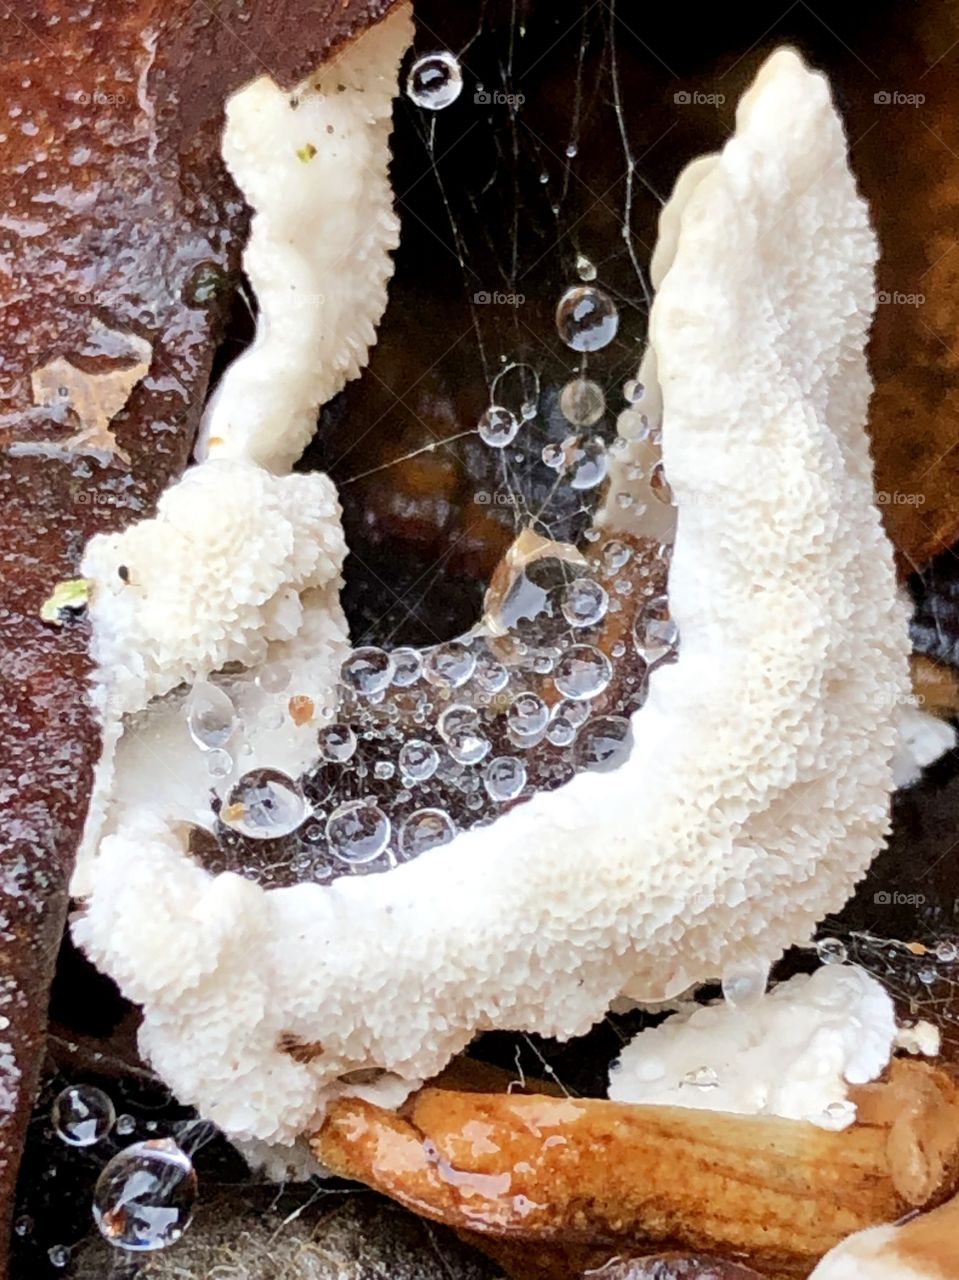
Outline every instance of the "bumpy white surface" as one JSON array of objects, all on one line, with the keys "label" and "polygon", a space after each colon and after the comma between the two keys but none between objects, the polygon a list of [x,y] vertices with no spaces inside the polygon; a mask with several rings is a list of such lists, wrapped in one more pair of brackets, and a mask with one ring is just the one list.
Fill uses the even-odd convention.
[{"label": "bumpy white surface", "polygon": [[403,3],[290,94],[265,75],[232,96],[227,105],[223,152],[228,166],[255,212],[243,264],[256,292],[260,311],[255,342],[226,372],[205,414],[196,456],[250,458],[281,472],[296,460],[316,430],[316,407],[328,401],[364,368],[385,305],[399,231],[388,174],[392,101],[396,92],[399,63],[412,38],[411,6]]},{"label": "bumpy white surface", "polygon": [[[609,1097],[620,1102],[655,1104],[809,1120],[826,1129],[846,1128],[855,1121],[855,1106],[848,1105],[847,1084],[862,1084],[878,1078],[889,1062],[898,1035],[893,1004],[887,990],[864,970],[851,966],[823,966],[811,976],[799,975],[777,986],[752,1008],[738,1010],[723,1002],[708,1006],[688,1004],[657,1027],[639,1033],[625,1049],[610,1073]],[[688,1079],[703,1067],[713,1069],[716,1087],[702,1088]],[[838,1115],[827,1112],[835,1103]]]},{"label": "bumpy white surface", "polygon": [[[664,461],[681,510],[669,588],[681,636],[680,661],[653,674],[648,702],[634,716],[632,753],[616,772],[590,772],[386,874],[266,892],[230,873],[214,879],[186,857],[174,827],[151,815],[105,841],[92,870],[93,892],[75,934],[86,950],[144,1008],[143,1047],[178,1094],[237,1136],[289,1143],[316,1123],[342,1072],[380,1066],[411,1082],[433,1074],[480,1029],[517,1028],[566,1037],[586,1031],[620,991],[661,998],[720,971],[742,949],[772,958],[844,902],[888,833],[896,707],[908,691],[906,621],[896,598],[892,556],[875,509],[864,424],[869,387],[863,351],[873,303],[874,239],[846,163],[845,140],[825,83],[789,51],[772,57],[739,107],[737,134],[684,202],[674,260],[662,279],[650,322],[664,404]],[[295,1063],[277,1044],[286,1033],[324,1047],[311,1063]],[[683,506],[687,493],[711,498]]]}]

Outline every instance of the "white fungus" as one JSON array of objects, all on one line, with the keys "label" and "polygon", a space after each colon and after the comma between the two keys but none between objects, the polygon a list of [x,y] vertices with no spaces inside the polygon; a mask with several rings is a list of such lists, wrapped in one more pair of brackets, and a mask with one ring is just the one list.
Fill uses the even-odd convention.
[{"label": "white fungus", "polygon": [[[728,957],[749,944],[768,958],[810,937],[817,921],[844,902],[888,834],[896,701],[908,691],[906,620],[896,596],[892,555],[874,505],[865,422],[870,386],[863,354],[874,302],[875,240],[847,164],[845,139],[825,81],[788,50],[772,56],[739,106],[736,135],[720,155],[680,180],[681,199],[664,213],[663,232],[673,248],[652,309],[650,334],[664,409],[663,460],[680,511],[670,583],[670,607],[682,638],[680,661],[653,671],[648,700],[632,719],[632,748],[619,768],[588,772],[385,874],[268,891],[232,873],[213,877],[188,858],[175,822],[141,810],[105,839],[88,872],[89,896],[74,929],[81,945],[144,1009],[142,1048],[178,1095],[236,1136],[290,1144],[317,1123],[345,1073],[378,1068],[390,1072],[391,1098],[436,1072],[480,1030],[511,1027],[565,1038],[586,1031],[619,993],[662,999],[721,971]],[[275,465],[290,450],[263,448],[272,409],[261,434],[233,421],[227,439]],[[283,1051],[291,1036],[324,1049],[305,1063]],[[250,413],[273,401],[251,382]]]}]

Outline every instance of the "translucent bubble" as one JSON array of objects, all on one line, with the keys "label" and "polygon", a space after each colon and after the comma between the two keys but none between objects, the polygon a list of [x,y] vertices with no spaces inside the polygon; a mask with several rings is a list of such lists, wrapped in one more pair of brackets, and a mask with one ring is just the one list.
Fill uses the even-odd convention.
[{"label": "translucent bubble", "polygon": [[353,729],[347,723],[333,723],[322,728],[318,734],[318,743],[320,752],[323,759],[336,763],[344,763],[351,759],[355,752],[357,744],[357,740]]},{"label": "translucent bubble", "polygon": [[434,774],[438,765],[439,757],[434,747],[426,741],[418,739],[411,739],[403,745],[399,753],[398,761],[401,772],[406,779],[417,782],[426,780]]},{"label": "translucent bubble", "polygon": [[416,59],[410,69],[406,83],[406,91],[411,100],[419,107],[435,111],[449,106],[459,97],[463,86],[462,70],[456,57],[448,51],[434,51]]},{"label": "translucent bubble", "polygon": [[673,493],[667,479],[662,461],[658,461],[654,466],[650,475],[649,487],[656,498],[665,505],[673,504]]},{"label": "translucent bubble", "polygon": [[263,667],[256,676],[256,684],[266,693],[279,693],[288,687],[291,677],[291,670],[285,663],[275,662]]},{"label": "translucent bubble", "polygon": [[507,711],[507,725],[512,732],[521,737],[530,737],[540,734],[545,728],[549,719],[549,709],[543,700],[536,694],[529,692],[522,692],[515,697]]},{"label": "translucent bubble", "polygon": [[611,677],[611,667],[608,657],[595,647],[588,645],[574,645],[567,650],[558,662],[553,674],[553,680],[556,687],[564,696],[575,700],[590,699],[599,695],[607,686]]},{"label": "translucent bubble", "polygon": [[935,954],[937,959],[940,963],[949,964],[954,963],[959,957],[959,946],[951,942],[945,941],[939,943],[935,949]]},{"label": "translucent bubble", "polygon": [[450,842],[456,834],[456,827],[452,819],[444,810],[433,808],[425,808],[414,812],[404,821],[400,830],[399,841],[400,855],[405,859],[413,858],[430,849]]},{"label": "translucent bubble", "polygon": [[413,684],[420,676],[422,669],[422,660],[419,653],[415,648],[403,647],[392,651],[394,665],[393,684],[400,687],[406,687]]},{"label": "translucent bubble", "polygon": [[588,722],[581,731],[576,748],[576,760],[580,769],[600,770],[615,768],[628,756],[631,744],[631,725],[628,718],[621,716],[604,716]]},{"label": "translucent bubble", "polygon": [[514,799],[522,792],[527,780],[527,770],[523,761],[514,757],[500,756],[490,761],[485,771],[484,782],[487,793],[494,802],[501,803]]},{"label": "translucent bubble", "polygon": [[114,1246],[131,1251],[151,1251],[165,1248],[180,1239],[192,1219],[197,1187],[196,1176],[190,1159],[171,1139],[160,1139],[133,1144],[113,1157],[100,1173],[94,1191],[93,1216],[102,1235]]},{"label": "translucent bubble", "polygon": [[493,693],[501,691],[507,685],[509,678],[509,672],[488,650],[482,649],[476,657],[474,677],[477,685],[486,692]]},{"label": "translucent bubble", "polygon": [[825,965],[840,965],[845,963],[848,957],[847,948],[839,939],[828,937],[818,941],[816,947],[818,958]]},{"label": "translucent bubble", "polygon": [[561,391],[559,405],[563,416],[573,425],[579,427],[590,427],[601,419],[606,409],[606,399],[602,388],[594,381],[584,378],[575,378],[568,382]]},{"label": "translucent bubble", "polygon": [[651,665],[675,654],[679,639],[678,628],[669,615],[668,597],[658,596],[648,602],[638,611],[634,626],[634,640],[637,651],[647,664]]},{"label": "translucent bubble", "polygon": [[456,688],[466,683],[475,670],[476,658],[472,651],[460,641],[450,641],[429,651],[424,666],[424,674],[432,683]]},{"label": "translucent bubble", "polygon": [[566,715],[552,717],[546,735],[550,743],[559,747],[564,747],[570,745],[576,737],[577,727]]},{"label": "translucent bubble", "polygon": [[616,335],[619,319],[616,307],[610,296],[602,290],[592,285],[580,285],[569,288],[561,297],[556,310],[556,326],[560,337],[565,344],[576,351],[585,352],[597,351],[608,345]]},{"label": "translucent bubble", "polygon": [[67,1246],[59,1244],[51,1247],[47,1250],[47,1255],[51,1265],[59,1269],[66,1268],[70,1262],[71,1252]]},{"label": "translucent bubble", "polygon": [[575,266],[576,273],[581,281],[588,282],[595,280],[597,273],[597,269],[594,263],[586,256],[581,253],[577,255]]},{"label": "translucent bubble", "polygon": [[541,453],[541,458],[544,464],[554,470],[559,470],[564,466],[565,460],[565,451],[562,444],[554,442],[544,446]]},{"label": "translucent bubble", "polygon": [[254,839],[274,839],[290,834],[299,827],[308,815],[308,806],[296,783],[280,771],[262,767],[244,774],[230,790],[219,816],[225,824],[242,835]]},{"label": "translucent bubble", "polygon": [[478,432],[484,443],[493,448],[501,449],[511,444],[519,432],[520,422],[509,409],[496,405],[491,405],[481,416],[477,425]]},{"label": "translucent bubble", "polygon": [[193,686],[185,706],[188,730],[193,741],[203,750],[212,750],[224,747],[232,736],[237,724],[234,704],[224,690],[206,680],[197,680]]},{"label": "translucent bubble", "polygon": [[394,665],[392,657],[382,649],[372,646],[363,646],[354,650],[344,662],[341,668],[341,678],[346,685],[362,697],[368,697],[380,693],[388,687],[394,677]]},{"label": "translucent bubble", "polygon": [[568,623],[575,628],[591,627],[600,622],[607,613],[608,595],[604,588],[592,579],[582,578],[570,583],[565,590],[562,602],[562,612]]},{"label": "translucent bubble", "polygon": [[770,966],[765,962],[755,959],[741,959],[730,963],[724,968],[721,985],[724,998],[732,1008],[740,1010],[752,1008],[759,1004],[765,995],[769,980]]},{"label": "translucent bubble", "polygon": [[330,852],[340,861],[348,864],[359,865],[373,861],[383,852],[389,841],[392,823],[385,813],[369,798],[343,803],[336,807],[327,819],[326,836]]},{"label": "translucent bubble", "polygon": [[680,1083],[684,1086],[696,1088],[702,1090],[710,1090],[719,1087],[720,1079],[717,1072],[712,1067],[702,1066],[685,1073]]},{"label": "translucent bubble", "polygon": [[601,555],[603,566],[610,573],[616,572],[626,564],[632,555],[631,549],[619,540],[611,539],[604,544]]},{"label": "translucent bubble", "polygon": [[566,699],[562,699],[553,705],[551,712],[553,718],[565,717],[577,730],[588,720],[591,709],[587,702]]},{"label": "translucent bubble", "polygon": [[578,442],[565,448],[565,460],[569,470],[569,479],[573,490],[584,491],[595,488],[605,479],[608,472],[608,456],[603,442],[598,439]]},{"label": "translucent bubble", "polygon": [[122,1114],[117,1119],[115,1127],[116,1133],[120,1136],[129,1136],[133,1134],[136,1127],[136,1123],[134,1117],[128,1114]]},{"label": "translucent bubble", "polygon": [[374,767],[374,776],[377,780],[388,781],[394,776],[396,769],[395,765],[390,761],[378,761]]},{"label": "translucent bubble", "polygon": [[630,379],[625,382],[623,388],[624,399],[630,404],[635,404],[640,402],[643,398],[645,394],[645,388],[643,383],[637,379]]},{"label": "translucent bubble", "polygon": [[81,1084],[65,1088],[59,1093],[52,1106],[51,1118],[54,1129],[61,1140],[71,1146],[82,1147],[94,1145],[107,1136],[113,1127],[115,1120],[114,1106],[109,1096],[103,1091],[91,1085]]},{"label": "translucent bubble", "polygon": [[476,764],[486,756],[490,749],[490,742],[483,736],[478,721],[474,720],[449,731],[445,738],[447,748],[453,760],[460,764],[467,765]]},{"label": "translucent bubble", "polygon": [[229,752],[221,749],[215,749],[208,752],[206,758],[207,768],[211,778],[221,780],[228,777],[233,773],[234,761]]}]

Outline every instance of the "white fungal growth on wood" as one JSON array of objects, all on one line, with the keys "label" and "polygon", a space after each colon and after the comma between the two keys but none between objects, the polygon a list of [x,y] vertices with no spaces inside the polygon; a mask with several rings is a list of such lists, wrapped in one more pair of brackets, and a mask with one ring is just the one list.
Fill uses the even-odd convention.
[{"label": "white fungal growth on wood", "polygon": [[[736,134],[720,155],[685,179],[662,221],[671,246],[651,315],[651,336],[664,408],[664,462],[680,509],[670,583],[671,610],[682,634],[679,662],[654,671],[648,700],[634,716],[632,753],[615,771],[585,773],[387,874],[267,891],[233,874],[211,876],[188,858],[175,825],[159,814],[139,813],[104,842],[89,870],[91,892],[74,932],[86,950],[144,1010],[142,1047],[178,1094],[237,1137],[289,1144],[317,1123],[345,1073],[379,1067],[410,1086],[437,1071],[480,1030],[521,1029],[564,1038],[587,1031],[620,992],[660,999],[716,974],[742,949],[772,959],[845,901],[888,834],[896,708],[908,692],[906,620],[896,596],[892,556],[873,502],[871,466],[864,426],[870,389],[864,351],[874,300],[875,240],[847,163],[845,138],[825,81],[788,50],[770,58],[739,107]],[[258,412],[248,423],[232,418],[222,438],[274,466],[283,456],[259,444]],[[270,423],[283,408],[251,380],[250,400]],[[290,1038],[323,1048],[304,1062],[283,1051]]]}]

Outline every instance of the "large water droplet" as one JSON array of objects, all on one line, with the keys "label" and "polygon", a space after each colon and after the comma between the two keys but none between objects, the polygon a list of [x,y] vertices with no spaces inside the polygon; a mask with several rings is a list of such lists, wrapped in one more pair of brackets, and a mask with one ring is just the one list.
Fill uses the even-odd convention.
[{"label": "large water droplet", "polygon": [[561,391],[559,405],[563,416],[573,425],[579,427],[590,427],[601,419],[606,409],[605,395],[601,387],[594,381],[584,378],[575,378],[568,382]]},{"label": "large water droplet", "polygon": [[403,647],[392,651],[394,666],[393,684],[400,687],[406,687],[414,683],[420,676],[422,669],[422,661],[420,653],[415,648]]},{"label": "large water droplet", "polygon": [[670,617],[667,596],[659,596],[649,601],[638,611],[634,626],[634,640],[637,651],[649,666],[672,656],[676,651],[679,639],[678,627]]},{"label": "large water droplet", "polygon": [[405,821],[400,829],[399,844],[401,857],[405,859],[413,858],[430,849],[447,843],[452,840],[456,833],[456,827],[449,815],[445,811],[434,808],[426,808],[414,812]]},{"label": "large water droplet", "polygon": [[611,573],[616,572],[626,564],[631,557],[632,553],[631,549],[619,540],[611,539],[605,543],[602,549],[601,557],[604,568]]},{"label": "large water droplet", "polygon": [[571,486],[574,490],[585,491],[595,488],[605,479],[608,471],[608,454],[602,441],[598,439],[574,442],[564,446],[565,463],[569,470],[569,478]]},{"label": "large water droplet", "polygon": [[490,798],[499,804],[516,798],[522,791],[527,781],[527,770],[523,761],[514,757],[495,757],[487,766],[484,776],[484,784]]},{"label": "large water droplet", "polygon": [[280,771],[264,768],[253,770],[242,776],[231,790],[220,812],[220,819],[229,827],[244,836],[255,839],[275,839],[289,834],[300,826],[308,814],[308,806],[296,783]]},{"label": "large water droplet", "polygon": [[383,650],[373,646],[364,646],[354,650],[341,666],[341,677],[344,683],[362,697],[370,697],[385,690],[392,681],[394,674],[394,664],[391,656]]},{"label": "large water droplet", "polygon": [[719,1077],[714,1068],[707,1066],[701,1066],[685,1073],[681,1081],[682,1086],[691,1087],[703,1090],[710,1090],[718,1087],[720,1083]]},{"label": "large water droplet", "polygon": [[611,677],[611,665],[608,658],[599,649],[589,645],[573,645],[565,652],[557,664],[552,677],[557,688],[565,697],[576,700],[595,698],[606,688]]},{"label": "large water droplet", "polygon": [[818,957],[824,965],[840,965],[846,963],[848,956],[847,948],[841,940],[830,937],[818,940],[816,948]]},{"label": "large water droplet", "polygon": [[509,672],[488,650],[484,649],[477,655],[475,665],[475,680],[477,685],[486,692],[493,693],[501,691],[509,681]]},{"label": "large water droplet", "polygon": [[340,804],[329,816],[326,826],[326,834],[330,852],[343,863],[358,865],[373,861],[383,852],[389,841],[391,830],[390,818],[371,800],[363,799]]},{"label": "large water droplet", "polygon": [[52,1124],[58,1136],[68,1145],[82,1147],[94,1145],[108,1135],[115,1123],[115,1109],[110,1097],[103,1091],[91,1085],[82,1084],[68,1087],[60,1092],[53,1103],[51,1114]]},{"label": "large water droplet", "polygon": [[562,602],[562,613],[571,626],[578,628],[591,627],[600,622],[607,613],[608,595],[604,588],[592,579],[584,578],[575,580],[566,587]]},{"label": "large water droplet", "polygon": [[458,641],[450,641],[431,650],[427,655],[424,667],[424,673],[430,682],[439,685],[447,685],[453,688],[463,685],[473,673],[476,662],[475,655],[466,645]]},{"label": "large water droplet", "polygon": [[224,690],[206,680],[197,680],[189,695],[185,706],[188,730],[194,742],[203,750],[212,750],[225,747],[231,738],[236,727],[236,715],[233,703]]},{"label": "large water droplet", "polygon": [[478,432],[484,443],[493,448],[501,449],[511,444],[518,434],[520,422],[510,410],[498,405],[491,405],[481,416],[477,425]]},{"label": "large water droplet", "polygon": [[621,716],[604,716],[588,722],[580,733],[576,748],[576,761],[579,768],[599,771],[616,768],[628,756],[631,743],[631,725],[628,718]]},{"label": "large water droplet", "polygon": [[727,964],[723,971],[721,985],[724,998],[731,1007],[739,1011],[756,1007],[764,998],[769,980],[770,968],[769,963],[753,958],[745,958]]},{"label": "large water droplet", "polygon": [[404,778],[416,782],[425,781],[435,773],[439,760],[438,753],[430,743],[419,739],[411,739],[404,744],[399,753],[398,758],[399,767]]},{"label": "large water droplet", "polygon": [[569,288],[561,298],[556,309],[556,326],[560,337],[566,345],[577,351],[590,352],[599,350],[608,345],[616,335],[619,319],[616,307],[610,296],[602,290],[592,285],[580,285]]},{"label": "large water droplet", "polygon": [[100,1173],[94,1192],[93,1215],[100,1232],[113,1246],[132,1251],[153,1251],[169,1246],[181,1237],[191,1221],[196,1195],[196,1175],[188,1157],[171,1139],[160,1139],[133,1144],[112,1158]]},{"label": "large water droplet", "polygon": [[581,253],[577,255],[575,266],[576,273],[581,281],[590,282],[596,279],[597,273],[597,269],[593,261]]},{"label": "large water droplet", "polygon": [[515,697],[507,712],[507,724],[510,731],[521,738],[535,737],[543,732],[549,720],[549,709],[543,700],[533,692],[522,692]]},{"label": "large water droplet", "polygon": [[452,104],[460,95],[463,85],[462,70],[456,57],[448,51],[435,51],[417,58],[411,67],[407,78],[406,87],[407,94],[417,106],[434,111],[442,109]]},{"label": "large water droplet", "polygon": [[333,723],[321,729],[318,734],[318,744],[322,758],[335,763],[344,763],[351,759],[355,752],[357,744],[356,736],[351,726],[345,723]]}]

